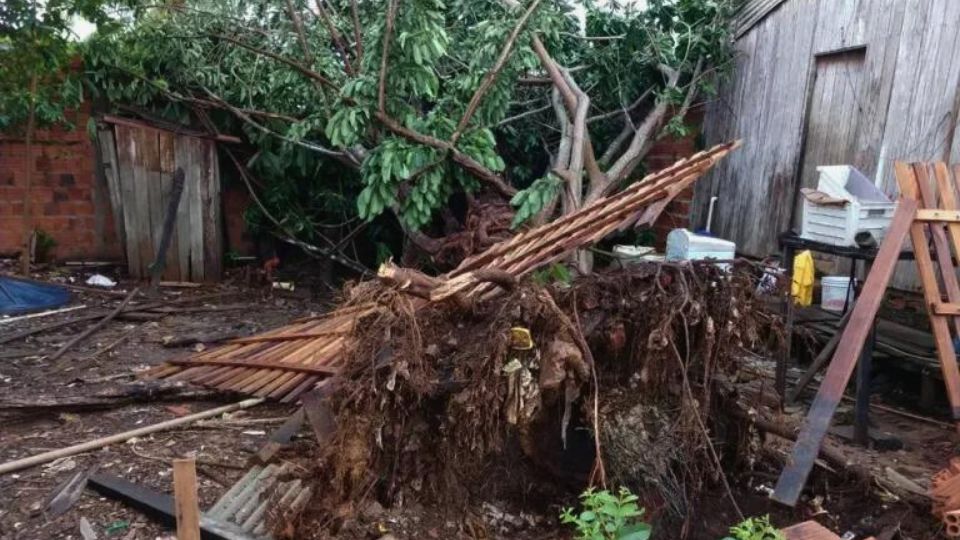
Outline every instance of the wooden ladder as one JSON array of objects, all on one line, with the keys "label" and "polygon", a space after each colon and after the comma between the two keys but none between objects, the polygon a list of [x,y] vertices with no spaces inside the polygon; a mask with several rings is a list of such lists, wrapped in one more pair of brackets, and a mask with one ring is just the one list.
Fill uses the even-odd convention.
[{"label": "wooden ladder", "polygon": [[[960,432],[960,380],[955,349],[950,327],[953,326],[956,336],[960,336],[960,290],[954,256],[960,259],[960,207],[958,203],[957,178],[960,174],[960,166],[955,166],[954,175],[944,162],[933,164],[896,162],[895,167],[896,177],[902,196],[917,200],[918,208],[910,233],[915,258],[923,289],[925,300],[953,418]],[[939,267],[940,281],[934,266]],[[931,240],[935,251],[931,255]]]}]

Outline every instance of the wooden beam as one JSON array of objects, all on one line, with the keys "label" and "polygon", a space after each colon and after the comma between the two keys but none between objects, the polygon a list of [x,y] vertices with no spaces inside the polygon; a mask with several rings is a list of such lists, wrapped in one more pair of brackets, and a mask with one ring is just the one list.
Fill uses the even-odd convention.
[{"label": "wooden beam", "polygon": [[173,461],[174,498],[178,540],[200,540],[200,513],[197,492],[197,485],[195,461],[192,457],[185,459],[177,459]]},{"label": "wooden beam", "polygon": [[875,317],[897,263],[901,247],[911,228],[917,207],[916,201],[908,198],[901,198],[859,298],[851,310],[850,318],[805,422],[791,456],[779,479],[772,499],[790,506],[795,505],[816,459],[834,413],[873,325]]}]

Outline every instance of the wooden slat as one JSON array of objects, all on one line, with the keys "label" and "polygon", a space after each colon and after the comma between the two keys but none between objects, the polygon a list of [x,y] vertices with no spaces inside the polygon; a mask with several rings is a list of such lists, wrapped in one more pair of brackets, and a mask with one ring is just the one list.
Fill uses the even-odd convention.
[{"label": "wooden slat", "polygon": [[338,370],[322,366],[312,366],[279,362],[255,361],[250,361],[227,359],[199,361],[193,360],[175,360],[171,361],[172,364],[205,365],[243,367],[241,368],[279,369],[301,373],[308,373],[322,375],[329,375],[336,374]]},{"label": "wooden slat", "polygon": [[131,277],[138,278],[142,277],[142,268],[140,250],[135,240],[138,229],[139,215],[135,199],[134,158],[136,143],[133,130],[119,125],[115,129],[116,148],[118,168],[118,180],[121,202],[124,209],[123,214],[123,223],[125,243],[125,249],[129,273]]},{"label": "wooden slat", "polygon": [[176,137],[174,141],[174,160],[175,168],[182,168],[185,173],[185,183],[181,203],[178,208],[176,222],[177,222],[176,233],[177,259],[181,280],[192,281],[190,250],[190,232],[191,224],[189,218],[191,208],[194,203],[195,193],[194,185],[196,180],[190,173],[190,139],[183,137]]},{"label": "wooden slat", "polygon": [[203,141],[197,146],[201,153],[201,173],[202,229],[204,257],[204,275],[207,281],[216,281],[220,279],[222,271],[223,248],[221,220],[219,173],[215,144],[211,141]]},{"label": "wooden slat", "polygon": [[922,208],[917,211],[916,221],[929,222],[960,223],[960,211],[956,210],[924,209]]},{"label": "wooden slat", "polygon": [[933,314],[945,316],[956,316],[960,315],[960,303],[951,302],[947,303],[934,303],[929,307]]},{"label": "wooden slat", "polygon": [[[160,131],[158,137],[162,198],[162,206],[165,212],[169,202],[173,184],[173,175],[176,169],[175,156],[175,137],[171,132]],[[178,234],[177,229],[179,224],[175,222],[166,256],[166,261],[163,276],[163,281],[185,281],[187,278],[181,278],[179,260]]]},{"label": "wooden slat", "polygon": [[188,220],[189,224],[188,237],[191,266],[190,281],[201,282],[206,280],[205,271],[203,224],[203,200],[206,187],[203,182],[202,161],[204,153],[202,148],[194,138],[186,138],[188,151],[188,168],[185,172],[189,181],[191,202],[189,209]]},{"label": "wooden slat", "polygon": [[126,246],[122,198],[119,176],[119,166],[117,158],[117,153],[113,131],[109,129],[103,129],[98,132],[98,140],[103,170],[107,185],[114,225],[120,245]]},{"label": "wooden slat", "polygon": [[133,153],[133,197],[135,201],[136,225],[133,235],[133,239],[139,254],[140,265],[139,278],[148,276],[147,266],[152,262],[155,253],[152,240],[152,225],[150,221],[150,199],[149,180],[146,167],[149,141],[148,130],[142,129],[133,129],[131,133]]},{"label": "wooden slat", "polygon": [[915,199],[901,198],[858,300],[854,306],[848,323],[798,437],[791,456],[778,481],[772,498],[790,506],[795,505],[816,459],[834,413],[862,350],[895,267],[903,243],[911,229],[917,206]]}]

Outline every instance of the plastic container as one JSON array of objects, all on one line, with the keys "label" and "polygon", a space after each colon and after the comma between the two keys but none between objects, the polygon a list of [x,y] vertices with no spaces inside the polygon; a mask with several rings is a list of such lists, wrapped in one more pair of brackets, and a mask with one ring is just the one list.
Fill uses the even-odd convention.
[{"label": "plastic container", "polygon": [[736,243],[711,236],[699,235],[685,229],[674,229],[667,235],[666,256],[666,261],[702,260],[706,259],[729,260],[735,258]]},{"label": "plastic container", "polygon": [[615,257],[615,264],[622,268],[644,262],[663,262],[663,255],[656,253],[655,248],[650,246],[645,246],[618,244],[613,246],[613,253]]},{"label": "plastic container", "polygon": [[848,303],[852,303],[854,299],[853,290],[849,276],[824,276],[821,280],[821,308],[829,311],[842,312]]},{"label": "plastic container", "polygon": [[890,223],[896,204],[857,169],[848,165],[822,166],[817,168],[820,174],[817,191],[839,202],[831,204],[819,204],[804,195],[801,234],[803,238],[841,246],[856,246],[854,238],[858,232],[870,232],[879,244],[882,240]]}]

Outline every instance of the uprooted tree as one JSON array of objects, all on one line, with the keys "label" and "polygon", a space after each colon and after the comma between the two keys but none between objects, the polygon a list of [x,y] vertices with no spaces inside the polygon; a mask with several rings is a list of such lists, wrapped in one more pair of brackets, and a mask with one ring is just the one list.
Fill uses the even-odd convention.
[{"label": "uprooted tree", "polygon": [[[264,180],[257,220],[267,217],[289,234],[321,235],[323,220],[333,215],[371,219],[383,213],[395,213],[411,241],[435,255],[445,244],[428,233],[475,227],[471,249],[481,249],[526,221],[542,222],[572,211],[629,183],[652,144],[665,133],[684,133],[684,116],[701,95],[710,95],[716,76],[729,64],[731,0],[649,0],[643,9],[613,2],[601,7],[587,1],[582,25],[571,4],[561,1],[469,0],[307,1],[214,2],[196,0],[171,3],[139,14],[127,32],[93,39],[85,59],[90,83],[114,103],[137,106],[165,116],[193,117],[221,131],[243,132],[256,149],[244,164]],[[465,196],[468,217],[450,215],[452,196]],[[581,256],[581,270],[589,271],[589,259]]]}]

